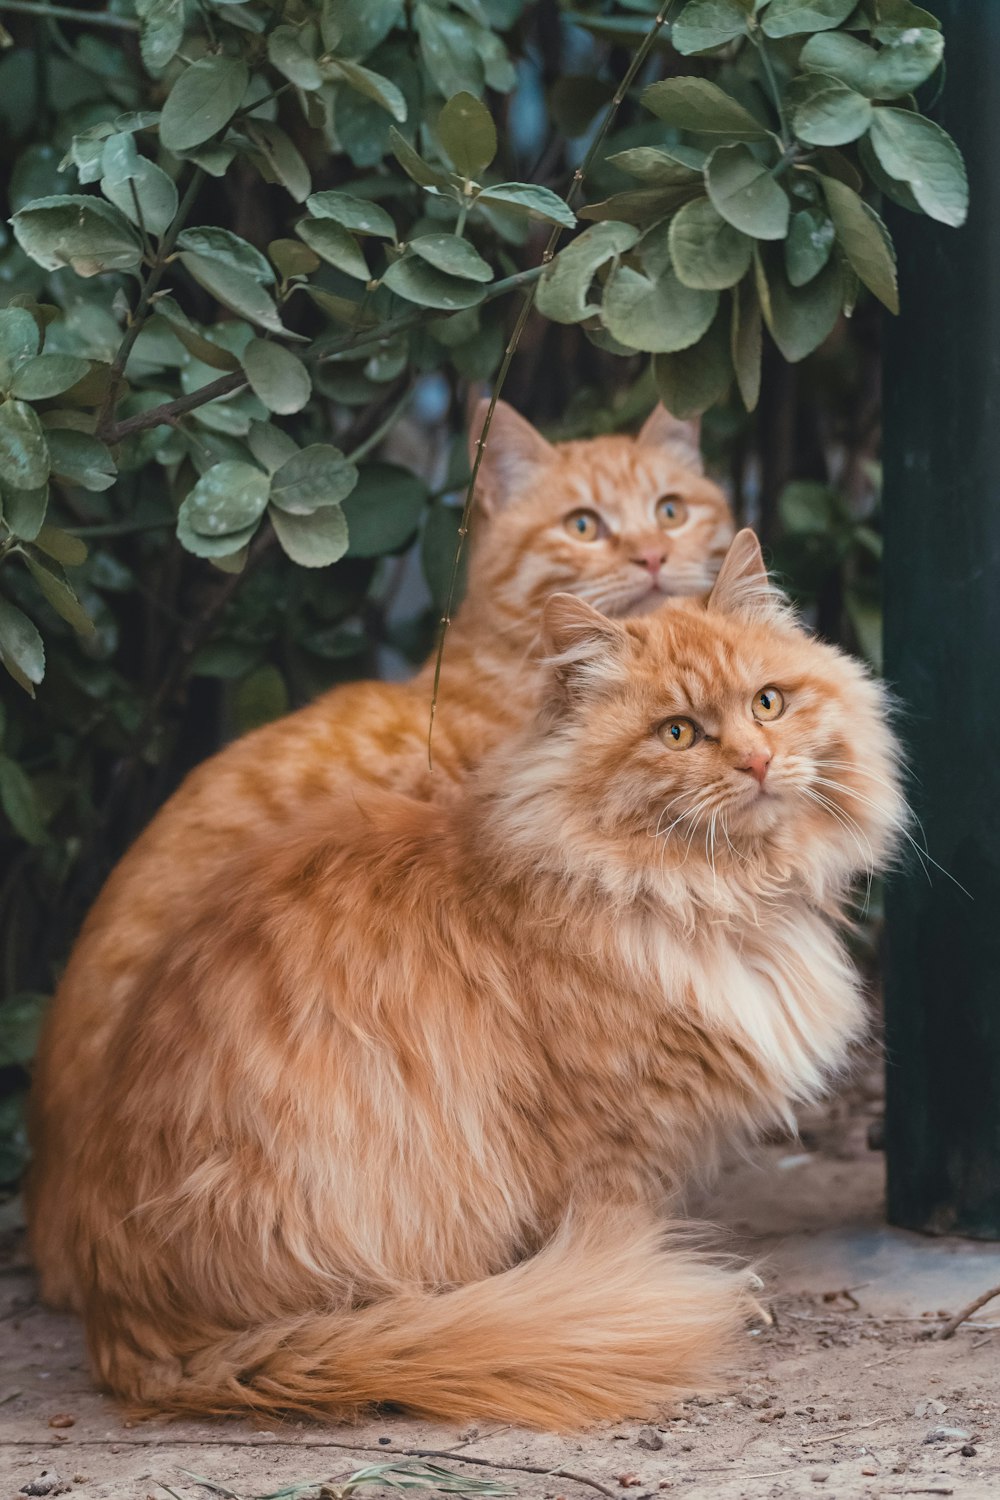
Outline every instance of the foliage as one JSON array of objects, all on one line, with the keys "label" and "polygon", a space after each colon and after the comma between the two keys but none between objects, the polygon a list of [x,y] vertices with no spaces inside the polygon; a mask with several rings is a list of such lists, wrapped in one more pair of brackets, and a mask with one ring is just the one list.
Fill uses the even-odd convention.
[{"label": "foliage", "polygon": [[[740,507],[774,534],[781,484],[808,473],[823,490],[789,567],[805,569],[814,542],[846,585],[835,628],[870,643],[872,630],[850,602],[873,581],[856,560],[865,500],[831,493],[826,440],[767,476],[768,377],[817,350],[826,410],[841,409],[874,355],[870,306],[844,331],[862,285],[895,309],[893,242],[873,203],[880,195],[951,225],[965,216],[966,184],[958,150],[913,98],[941,66],[943,39],[935,17],[905,0],[690,0],[587,0],[579,9],[511,0],[127,0],[71,20],[30,1],[9,17],[13,44],[0,62],[0,115],[12,232],[0,246],[0,664],[0,943],[7,1000],[0,1014],[0,1081],[22,1086],[40,1010],[81,914],[113,860],[191,765],[223,740],[344,679],[424,655],[446,601],[461,512],[450,501],[467,478],[459,433],[468,392],[504,371],[512,323],[526,332],[510,378],[527,410],[572,435],[628,424],[659,394],[681,416],[709,409],[709,441],[730,466]],[[421,596],[407,568],[416,551],[426,586]],[[0,1179],[14,1176],[18,1138]],[[524,323],[526,294],[541,315]]]}]

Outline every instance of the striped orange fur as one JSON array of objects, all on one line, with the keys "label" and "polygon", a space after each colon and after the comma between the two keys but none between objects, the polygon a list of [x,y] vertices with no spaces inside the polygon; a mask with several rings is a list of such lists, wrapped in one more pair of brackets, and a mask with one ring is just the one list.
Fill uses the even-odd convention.
[{"label": "striped orange fur", "polygon": [[[242,841],[153,929],[158,870],[115,876],[76,948],[46,1028],[35,1087],[29,1221],[45,1295],[81,1311],[98,1378],[136,1409],[203,1413],[294,1409],[335,1417],[384,1400],[436,1418],[488,1417],[560,1428],[653,1411],[676,1392],[712,1383],[751,1303],[746,1276],[709,1262],[662,1218],[677,1188],[725,1142],[754,1135],[818,1092],[863,1023],[857,985],[838,932],[849,882],[859,869],[884,863],[904,814],[881,691],[857,663],[806,636],[768,587],[754,538],[739,534],[707,605],[682,599],[621,623],[562,593],[546,605],[541,710],[529,726],[493,749],[451,797],[432,801],[351,785]],[[122,968],[113,955],[129,948],[140,895],[144,937]]]}]

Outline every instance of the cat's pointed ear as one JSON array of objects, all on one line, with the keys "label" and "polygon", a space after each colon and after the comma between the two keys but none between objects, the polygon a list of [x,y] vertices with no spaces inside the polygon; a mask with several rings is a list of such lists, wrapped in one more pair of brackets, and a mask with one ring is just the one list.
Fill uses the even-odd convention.
[{"label": "cat's pointed ear", "polygon": [[700,444],[700,418],[684,421],[675,417],[659,402],[644,424],[638,435],[640,445],[664,449],[687,467],[698,473],[703,473],[704,467]]},{"label": "cat's pointed ear", "polygon": [[586,680],[593,682],[617,676],[628,650],[630,637],[621,625],[603,615],[582,599],[567,593],[556,593],[548,598],[543,609],[540,630],[541,649],[554,672],[556,687],[564,698],[569,695],[572,686]]},{"label": "cat's pointed ear", "polygon": [[721,613],[740,614],[748,618],[762,620],[776,620],[787,615],[787,606],[782,595],[770,582],[757,536],[751,529],[745,528],[737,533],[726,555],[708,600],[708,607]]},{"label": "cat's pointed ear", "polygon": [[[477,489],[480,509],[489,515],[514,499],[536,480],[555,455],[555,449],[530,423],[505,402],[497,401],[478,474]],[[472,415],[469,426],[469,444],[470,466],[474,465],[489,404],[488,399],[480,399]]]}]

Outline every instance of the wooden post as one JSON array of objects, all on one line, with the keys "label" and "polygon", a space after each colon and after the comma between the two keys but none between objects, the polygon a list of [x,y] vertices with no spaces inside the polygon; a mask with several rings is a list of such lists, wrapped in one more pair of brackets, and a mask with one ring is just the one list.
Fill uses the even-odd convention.
[{"label": "wooden post", "polygon": [[1000,169],[1000,108],[995,83],[1000,74],[1000,5],[993,0],[940,0],[933,7],[947,36],[945,89],[934,116],[957,140],[969,167],[972,205],[967,226],[957,231],[896,211],[891,222],[899,251],[902,317],[887,321],[885,376],[885,671],[903,706],[901,727],[912,765],[911,795],[930,854],[953,878],[931,866],[929,880],[913,855],[889,890],[886,986],[888,1067],[886,1132],[889,1218],[896,1225],[932,1232],[1000,1239]]}]

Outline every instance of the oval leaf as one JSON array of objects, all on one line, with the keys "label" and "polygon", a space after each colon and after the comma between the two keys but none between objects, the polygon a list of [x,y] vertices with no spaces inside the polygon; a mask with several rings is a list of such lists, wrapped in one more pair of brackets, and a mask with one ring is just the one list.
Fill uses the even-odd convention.
[{"label": "oval leaf", "polygon": [[38,631],[30,619],[6,600],[0,599],[0,660],[12,677],[34,698],[34,686],[43,681],[45,662],[44,646]]},{"label": "oval leaf", "polygon": [[849,262],[864,285],[893,313],[898,313],[899,307],[896,277],[896,264],[891,239],[881,219],[846,185],[834,179],[821,177],[822,186],[839,241]]},{"label": "oval leaf", "polygon": [[457,172],[468,180],[476,178],[492,163],[497,151],[497,133],[492,117],[484,104],[472,94],[463,91],[457,94],[445,104],[438,118],[437,133]]},{"label": "oval leaf", "polygon": [[486,187],[475,197],[474,202],[496,203],[530,218],[558,224],[568,228],[574,228],[576,217],[563,199],[550,190],[536,185],[516,183],[504,183]]},{"label": "oval leaf", "polygon": [[178,197],[174,183],[162,169],[138,153],[132,133],[118,133],[105,142],[102,160],[103,174],[100,191],[133,223],[139,225],[154,236],[163,235],[177,213]]},{"label": "oval leaf", "polygon": [[358,469],[339,450],[330,445],[313,444],[287,458],[274,473],[271,486],[271,503],[290,515],[310,515],[318,509],[338,505],[351,493],[358,481]]},{"label": "oval leaf", "polygon": [[541,313],[554,321],[566,324],[578,323],[599,312],[599,306],[587,303],[587,295],[595,273],[601,266],[633,246],[639,237],[639,232],[634,226],[606,220],[586,230],[554,258],[541,277],[536,298],[536,305]]},{"label": "oval leaf", "polygon": [[767,36],[777,38],[809,32],[820,32],[840,25],[855,8],[855,0],[771,0],[762,20],[762,28]]},{"label": "oval leaf", "polygon": [[33,408],[18,400],[12,399],[0,404],[0,473],[5,483],[22,490],[32,490],[44,485],[48,477],[50,467],[49,452],[45,433]]},{"label": "oval leaf", "polygon": [[752,241],[723,219],[711,202],[703,198],[684,205],[670,222],[669,245],[674,271],[686,286],[698,289],[716,290],[730,287],[740,280],[749,268],[752,255]]},{"label": "oval leaf", "polygon": [[605,326],[615,339],[627,347],[646,352],[672,352],[689,347],[698,341],[712,322],[718,303],[718,293],[688,288],[668,268],[655,280],[624,265],[618,265],[612,272],[605,289],[602,306],[602,318]]},{"label": "oval leaf", "polygon": [[473,306],[482,300],[485,291],[481,284],[444,273],[417,257],[407,255],[389,267],[382,279],[383,284],[399,295],[419,305],[447,310],[456,310]]},{"label": "oval leaf", "polygon": [[94,492],[99,492],[110,488],[117,478],[117,471],[109,449],[105,444],[89,434],[71,429],[51,428],[46,431],[53,472],[63,480]]},{"label": "oval leaf", "polygon": [[220,55],[200,58],[183,71],[168,96],[161,115],[160,134],[163,145],[172,152],[187,151],[210,139],[227,124],[241,104],[249,83],[249,70],[241,59]]},{"label": "oval leaf", "polygon": [[706,167],[706,182],[710,199],[720,215],[736,228],[756,239],[775,240],[784,238],[787,232],[790,210],[788,197],[766,167],[755,158],[746,145],[721,146],[714,151]]},{"label": "oval leaf", "polygon": [[271,521],[280,544],[288,556],[302,567],[326,567],[342,558],[348,549],[348,523],[340,506],[332,505],[305,515],[291,514],[273,506],[270,511]]},{"label": "oval leaf", "polygon": [[875,109],[870,138],[877,159],[890,177],[906,183],[924,212],[937,221],[956,227],[964,223],[968,212],[968,184],[962,156],[951,137],[933,122],[918,114],[894,108],[880,107]]},{"label": "oval leaf", "polygon": [[269,410],[281,415],[291,414],[301,410],[308,402],[311,392],[311,379],[305,366],[291,351],[275,343],[253,338],[243,352],[243,366],[253,391]]},{"label": "oval leaf", "polygon": [[866,97],[836,79],[820,74],[811,74],[792,113],[792,124],[796,135],[807,144],[822,146],[836,146],[856,140],[869,128],[872,118],[872,105]]},{"label": "oval leaf", "polygon": [[396,241],[396,231],[392,218],[384,209],[368,200],[340,190],[330,190],[312,194],[307,201],[308,213],[315,218],[333,220],[354,234],[371,235]]},{"label": "oval leaf", "polygon": [[677,51],[685,56],[718,47],[747,33],[747,24],[753,13],[753,0],[688,0],[672,29],[671,40]]},{"label": "oval leaf", "polygon": [[419,236],[409,242],[409,249],[427,263],[448,274],[467,280],[485,283],[493,279],[493,270],[469,242],[453,234],[442,233]]},{"label": "oval leaf", "polygon": [[13,395],[26,400],[44,400],[49,399],[69,389],[85,377],[90,371],[89,361],[67,355],[43,354],[29,359],[20,369],[14,378],[11,388]]},{"label": "oval leaf", "polygon": [[53,271],[69,265],[80,276],[89,277],[106,270],[133,270],[141,260],[141,245],[135,230],[117,209],[93,196],[58,195],[36,200],[13,216],[12,222],[16,239],[27,255],[46,270]]},{"label": "oval leaf", "polygon": [[239,461],[224,461],[213,466],[202,476],[182,503],[179,514],[191,530],[203,537],[214,538],[242,532],[257,522],[267,506],[270,487],[268,477],[255,467]]},{"label": "oval leaf", "polygon": [[371,275],[368,265],[362,252],[353,236],[337,222],[331,219],[309,219],[302,220],[296,227],[296,232],[311,249],[324,260],[349,276],[367,283]]},{"label": "oval leaf", "polygon": [[229,309],[272,332],[283,332],[274,301],[257,280],[243,271],[198,254],[184,253],[179,257],[182,263],[194,278],[221,303]]},{"label": "oval leaf", "polygon": [[752,114],[717,85],[698,77],[676,77],[651,84],[642,92],[641,101],[653,114],[674,128],[710,135],[722,135],[743,140],[766,139],[771,133]]},{"label": "oval leaf", "polygon": [[353,491],[343,506],[349,532],[349,555],[356,557],[375,557],[398,551],[410,541],[417,529],[427,498],[425,484],[407,469],[389,463],[372,463],[365,466]]}]

